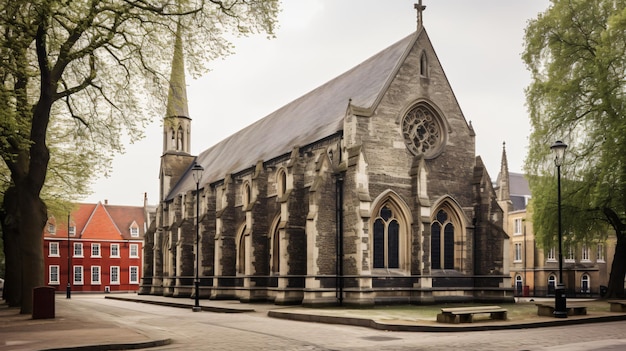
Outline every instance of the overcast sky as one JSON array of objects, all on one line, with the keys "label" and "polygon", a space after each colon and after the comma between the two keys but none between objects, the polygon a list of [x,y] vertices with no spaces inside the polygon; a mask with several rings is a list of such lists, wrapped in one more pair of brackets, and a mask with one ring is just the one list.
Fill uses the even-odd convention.
[{"label": "overcast sky", "polygon": [[[416,30],[416,12],[413,7],[414,0],[283,0],[276,39],[269,40],[263,35],[238,39],[235,43],[235,54],[210,64],[212,71],[199,79],[187,78],[190,116],[192,120],[191,153],[196,155],[240,129],[265,116],[353,67]],[[549,0],[422,0],[427,7],[424,13],[424,25],[466,119],[471,122],[476,133],[476,153],[481,156],[493,181],[499,172],[503,141],[506,145],[510,172],[521,172],[528,147],[529,124],[524,91],[529,82],[529,75],[521,59],[524,31],[529,20],[549,7]],[[142,205],[145,192],[151,205],[158,202],[160,156],[162,152],[162,116],[155,116],[155,120],[147,129],[145,139],[127,146],[125,154],[116,157],[109,171],[109,177],[95,181],[92,194],[83,201],[93,203],[106,200],[113,205]]]}]

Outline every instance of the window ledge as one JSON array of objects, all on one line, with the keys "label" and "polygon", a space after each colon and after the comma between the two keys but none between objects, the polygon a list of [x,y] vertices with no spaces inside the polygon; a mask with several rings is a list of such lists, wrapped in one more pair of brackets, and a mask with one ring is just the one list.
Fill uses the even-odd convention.
[{"label": "window ledge", "polygon": [[372,269],[371,274],[372,272],[372,276],[408,276],[411,274],[410,273],[404,270],[397,268],[399,269],[393,268],[395,269],[378,268],[374,268],[376,269]]}]

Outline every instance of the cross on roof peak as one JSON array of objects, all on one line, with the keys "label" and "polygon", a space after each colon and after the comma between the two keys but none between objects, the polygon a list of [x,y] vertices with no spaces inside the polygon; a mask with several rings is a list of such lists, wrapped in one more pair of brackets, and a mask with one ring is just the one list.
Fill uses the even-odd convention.
[{"label": "cross on roof peak", "polygon": [[417,24],[418,28],[422,27],[423,25],[423,13],[426,8],[426,6],[422,4],[422,0],[419,0],[419,2],[415,4],[414,3],[414,7],[417,11]]}]

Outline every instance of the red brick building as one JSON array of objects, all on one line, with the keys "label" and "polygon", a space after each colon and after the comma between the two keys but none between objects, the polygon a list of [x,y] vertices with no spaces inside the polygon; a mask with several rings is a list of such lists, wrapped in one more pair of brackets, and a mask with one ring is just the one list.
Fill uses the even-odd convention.
[{"label": "red brick building", "polygon": [[88,204],[79,204],[77,209],[68,216],[60,217],[50,216],[44,232],[44,256],[47,275],[46,284],[54,287],[59,291],[66,291],[68,280],[72,291],[100,292],[117,291],[134,291],[138,289],[142,270],[142,261],[143,239],[145,231],[145,213],[143,207],[133,206],[111,206],[106,203]]}]

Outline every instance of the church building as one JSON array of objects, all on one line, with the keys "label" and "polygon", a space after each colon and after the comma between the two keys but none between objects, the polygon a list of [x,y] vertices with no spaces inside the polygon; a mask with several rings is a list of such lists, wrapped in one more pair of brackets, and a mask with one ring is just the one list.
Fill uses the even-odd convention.
[{"label": "church building", "polygon": [[513,301],[513,291],[508,268],[508,237],[503,230],[503,213],[484,163],[475,153],[475,132],[464,116],[423,25],[423,6],[418,5],[418,29],[350,70],[194,156],[190,151],[191,121],[188,111],[181,39],[176,36],[168,105],[163,125],[163,151],[160,170],[160,196],[156,217],[145,236],[143,276],[139,293],[187,298],[196,296],[195,279],[199,278],[198,298],[270,301],[279,304],[327,305],[332,304],[367,305],[394,303],[426,304],[453,301]]}]

